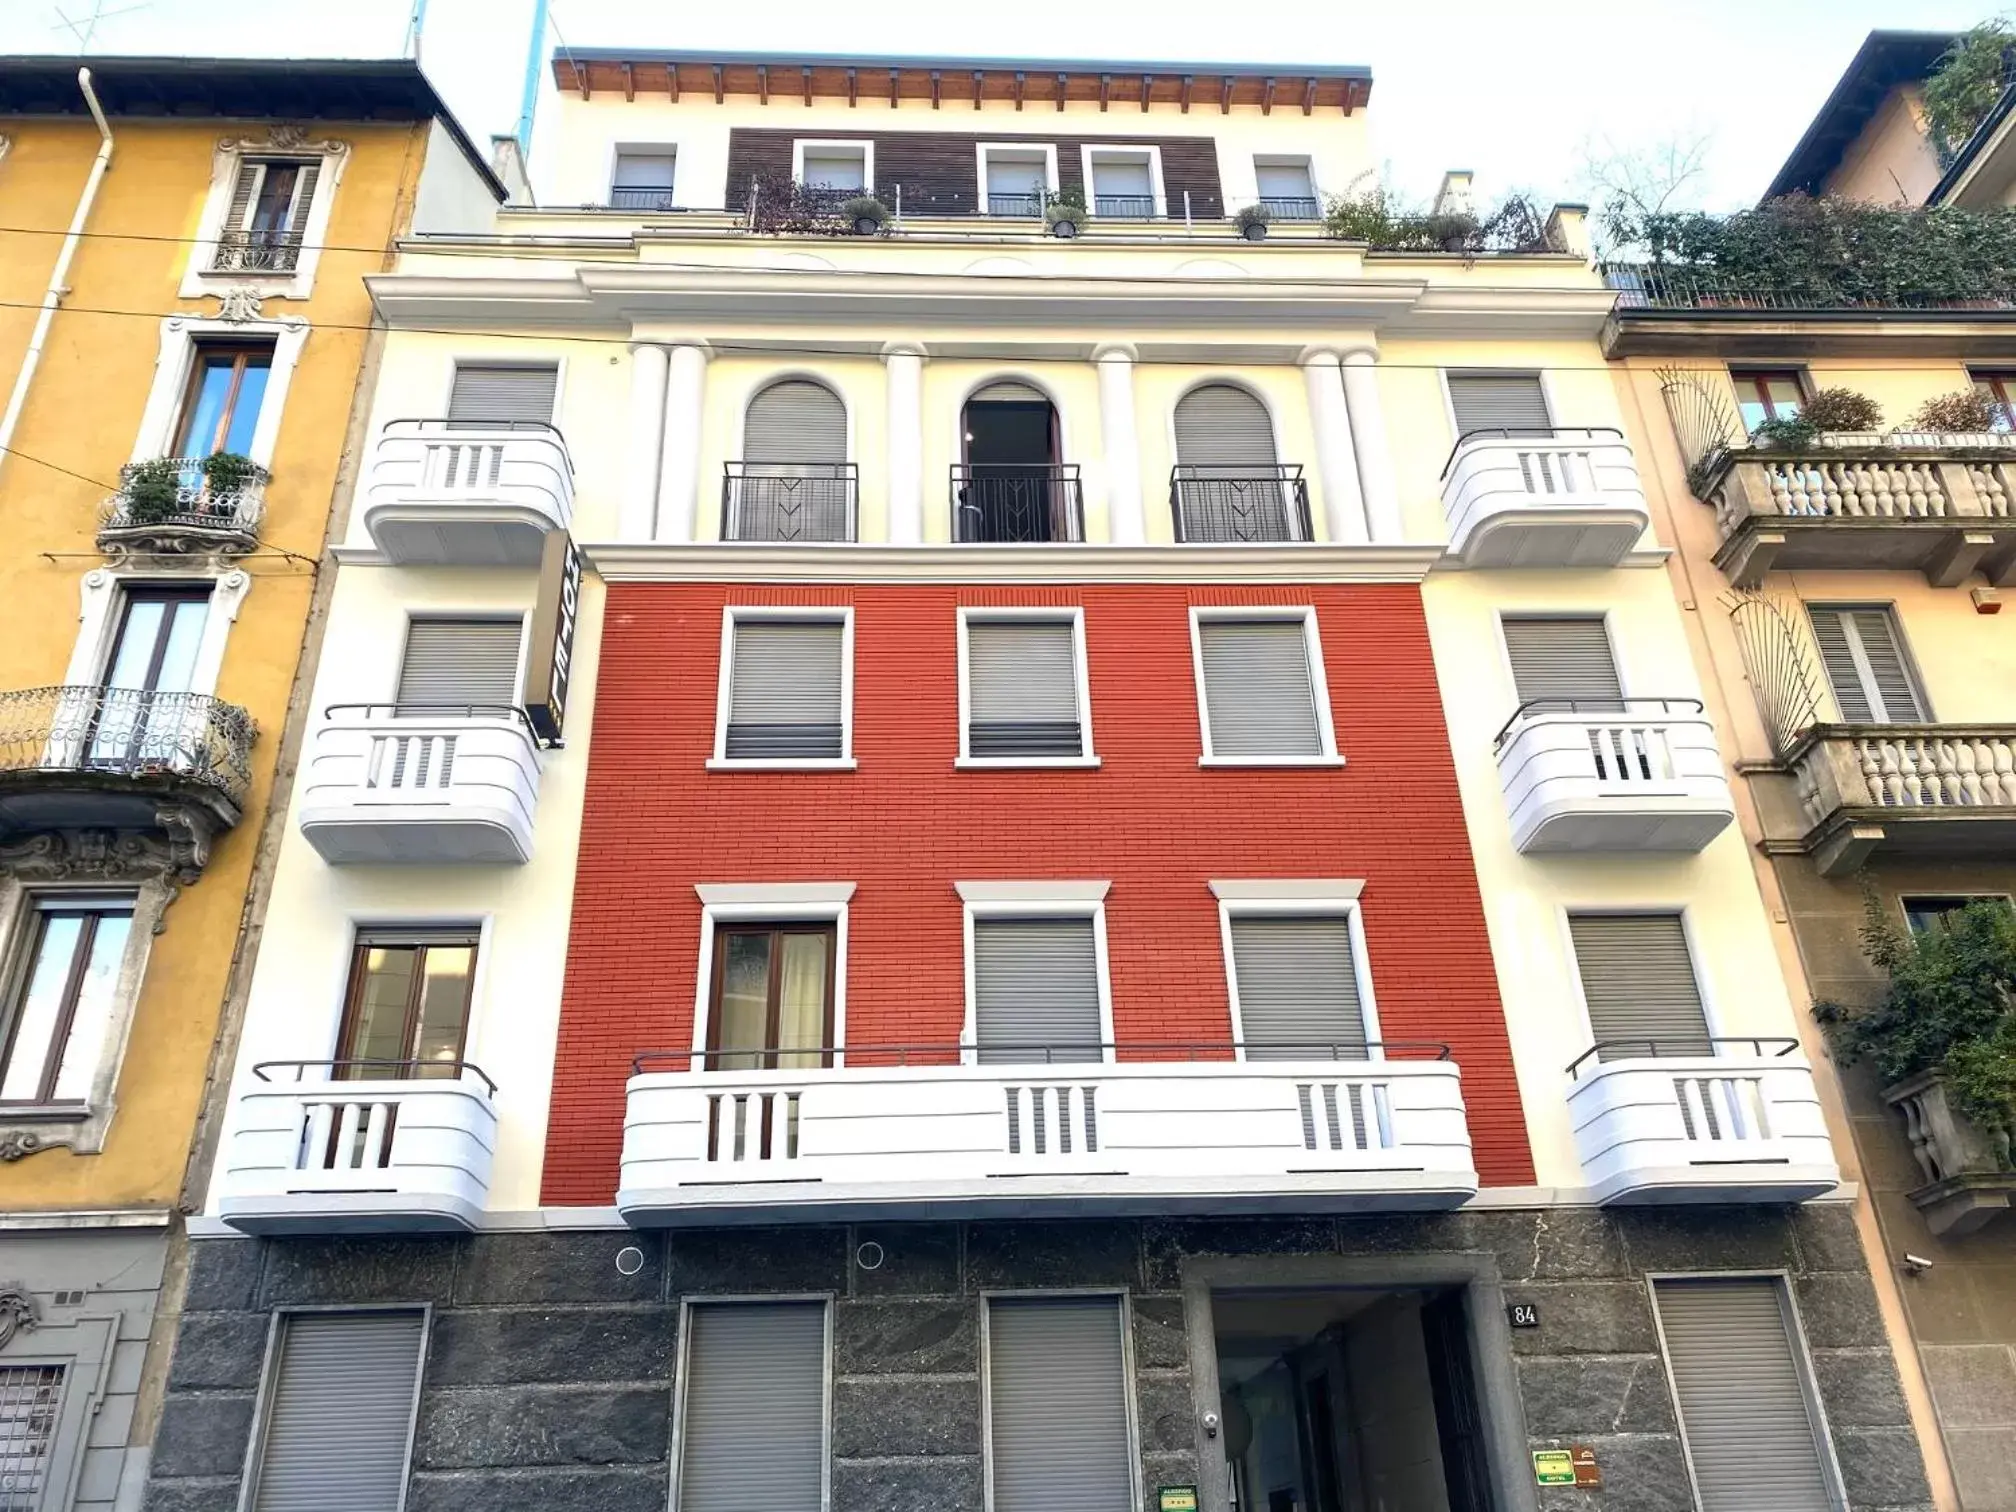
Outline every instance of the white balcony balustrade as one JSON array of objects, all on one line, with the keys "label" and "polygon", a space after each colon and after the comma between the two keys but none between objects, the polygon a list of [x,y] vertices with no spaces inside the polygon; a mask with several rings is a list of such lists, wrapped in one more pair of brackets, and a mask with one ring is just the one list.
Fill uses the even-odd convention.
[{"label": "white balcony balustrade", "polygon": [[1786,757],[1808,829],[1801,842],[1825,876],[1851,875],[1874,851],[1940,861],[2001,858],[2016,844],[2016,725],[1816,725],[1803,734]]},{"label": "white balcony balustrade", "polygon": [[1733,801],[1713,731],[1698,701],[1689,699],[1622,699],[1593,704],[1543,699],[1524,704],[1498,735],[1495,748],[1516,847],[1522,852],[1609,851],[1699,851],[1734,819]]},{"label": "white balcony balustrade", "polygon": [[506,706],[349,705],[332,707],[313,735],[300,809],[301,832],[325,859],[334,864],[522,863],[530,859],[539,785],[538,755],[533,735],[523,712]]},{"label": "white balcony balustrade", "polygon": [[1586,1182],[1599,1202],[1654,1204],[1801,1201],[1832,1190],[1841,1180],[1810,1069],[1792,1039],[1714,1039],[1683,1044],[1654,1041],[1609,1041],[1594,1048],[1570,1067],[1569,1110]]},{"label": "white balcony balustrade", "polygon": [[845,1051],[846,1064],[799,1069],[688,1070],[692,1056],[643,1057],[630,1083],[618,1205],[628,1220],[642,1224],[756,1222],[791,1214],[853,1219],[959,1212],[1012,1216],[1106,1213],[1344,1211],[1453,1208],[1478,1189],[1457,1066],[1446,1059],[1237,1059],[1221,1044],[1211,1060],[1006,1064],[962,1064],[957,1049],[899,1055],[886,1049]]},{"label": "white balcony balustrade", "polygon": [[1615,567],[1635,547],[1650,521],[1634,456],[1618,431],[1599,428],[1545,432],[1489,431],[1466,433],[1452,452],[1442,475],[1442,496],[1450,533],[1448,555],[1454,563],[1477,568],[1536,567]]},{"label": "white balcony balustrade", "polygon": [[449,1232],[473,1229],[485,1205],[496,1138],[495,1084],[475,1066],[459,1061],[438,1063],[342,1062],[268,1062],[254,1067],[254,1080],[238,1093],[236,1114],[219,1184],[219,1212],[224,1221],[243,1232],[258,1234]]},{"label": "white balcony balustrade", "polygon": [[373,450],[364,492],[363,522],[375,545],[393,563],[414,565],[531,566],[538,564],[545,536],[570,526],[574,473],[564,440],[554,427],[528,422],[466,424],[435,420],[400,420],[387,423]]}]

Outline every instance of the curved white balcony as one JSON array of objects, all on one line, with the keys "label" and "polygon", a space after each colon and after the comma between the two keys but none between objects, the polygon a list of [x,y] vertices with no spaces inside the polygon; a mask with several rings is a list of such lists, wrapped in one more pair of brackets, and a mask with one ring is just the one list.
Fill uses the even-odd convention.
[{"label": "curved white balcony", "polygon": [[496,1138],[495,1085],[477,1068],[464,1062],[429,1063],[345,1062],[269,1062],[253,1067],[256,1080],[238,1092],[236,1115],[217,1190],[220,1217],[241,1232],[258,1234],[453,1232],[474,1228],[485,1205]]},{"label": "curved white balcony", "polygon": [[503,706],[350,705],[332,707],[313,736],[300,810],[301,832],[325,859],[334,864],[522,863],[530,859],[539,785],[538,755],[529,725],[520,710]]},{"label": "curved white balcony", "polygon": [[374,447],[364,489],[363,524],[388,561],[406,565],[536,566],[547,534],[569,528],[573,496],[573,472],[564,440],[554,427],[529,422],[462,424],[438,420],[396,420],[387,424]]},{"label": "curved white balcony", "polygon": [[1522,852],[1625,851],[1699,851],[1734,819],[1733,802],[1712,726],[1693,699],[1623,699],[1592,705],[1545,699],[1524,704],[1497,736],[1496,755],[1516,846]]},{"label": "curved white balcony", "polygon": [[[958,1065],[956,1050],[937,1052],[941,1063],[737,1071],[640,1070],[629,1083],[618,1207],[638,1224],[763,1222],[794,1215],[853,1220],[948,1212],[1002,1216],[1200,1212],[1334,1212],[1454,1207],[1478,1190],[1457,1066],[1445,1060],[1236,1060],[1220,1045],[1213,1061]],[[691,1063],[682,1056],[640,1058],[639,1067]]]},{"label": "curved white balcony", "polygon": [[1617,430],[1597,428],[1544,432],[1491,431],[1466,433],[1452,452],[1442,474],[1442,497],[1450,531],[1448,557],[1456,564],[1480,568],[1533,567],[1615,567],[1636,546],[1650,520],[1633,454]]},{"label": "curved white balcony", "polygon": [[1676,1048],[1692,1052],[1662,1056],[1660,1041],[1615,1041],[1596,1047],[1570,1068],[1569,1110],[1584,1174],[1598,1202],[1649,1204],[1800,1201],[1831,1191],[1841,1180],[1809,1065],[1793,1040],[1753,1039],[1710,1040],[1728,1053],[1702,1055],[1703,1041]]}]

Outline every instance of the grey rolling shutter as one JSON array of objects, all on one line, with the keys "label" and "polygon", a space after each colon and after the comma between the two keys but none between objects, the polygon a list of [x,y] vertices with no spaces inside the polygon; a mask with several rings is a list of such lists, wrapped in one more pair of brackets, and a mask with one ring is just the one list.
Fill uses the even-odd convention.
[{"label": "grey rolling shutter", "polygon": [[282,1318],[250,1504],[251,1512],[394,1512],[402,1504],[425,1315],[416,1311],[292,1313]]},{"label": "grey rolling shutter", "polygon": [[1649,1054],[1710,1054],[1708,1027],[1680,915],[1667,913],[1570,915],[1570,932],[1595,1041],[1626,1041],[1598,1054],[1604,1060],[1641,1058]]},{"label": "grey rolling shutter", "polygon": [[1893,611],[1886,606],[1856,607],[1809,606],[1809,616],[1825,670],[1844,721],[1851,723],[1917,723],[1926,720],[1926,705],[1908,665]]},{"label": "grey rolling shutter", "polygon": [[1447,380],[1459,438],[1477,431],[1524,433],[1544,433],[1550,429],[1550,419],[1539,374],[1535,373],[1477,374],[1449,374]]},{"label": "grey rolling shutter", "polygon": [[1014,381],[999,381],[987,385],[970,396],[968,403],[1032,403],[1049,404],[1048,396],[1030,385]]},{"label": "grey rolling shutter", "polygon": [[1230,384],[1210,384],[1192,390],[1177,403],[1173,425],[1179,464],[1236,472],[1258,470],[1271,473],[1277,462],[1270,420],[1264,406],[1251,394]]},{"label": "grey rolling shutter", "polygon": [[824,385],[807,380],[786,380],[768,385],[751,399],[747,410],[742,451],[745,461],[768,463],[835,463],[847,460],[845,407],[839,397]]},{"label": "grey rolling shutter", "polygon": [[968,750],[975,757],[1080,756],[1084,748],[1078,708],[1075,634],[1072,621],[970,621],[967,627],[969,715]]},{"label": "grey rolling shutter", "polygon": [[826,1457],[826,1305],[822,1302],[695,1304],[689,1311],[677,1505],[681,1512],[815,1512],[822,1506]]},{"label": "grey rolling shutter", "polygon": [[737,622],[733,632],[729,715],[725,738],[725,755],[731,758],[813,759],[843,756],[842,680],[843,626],[837,621],[752,619]]},{"label": "grey rolling shutter", "polygon": [[1343,917],[1233,918],[1231,929],[1234,970],[1241,1013],[1242,1036],[1248,1060],[1365,1058],[1367,1037],[1348,922]]},{"label": "grey rolling shutter", "polygon": [[1133,1512],[1136,1473],[1128,1424],[1128,1387],[1124,1366],[1121,1305],[1115,1297],[992,1300],[988,1304],[988,1390],[993,1512]]},{"label": "grey rolling shutter", "polygon": [[1520,703],[1543,700],[1582,704],[1618,704],[1623,694],[1604,620],[1595,617],[1541,618],[1505,616],[1502,625]]},{"label": "grey rolling shutter", "polygon": [[1090,918],[1061,918],[976,919],[973,924],[974,976],[977,1060],[984,1064],[1099,1062],[1103,1056],[1094,926]]},{"label": "grey rolling shutter", "polygon": [[1773,1279],[1657,1280],[1654,1293],[1701,1512],[1830,1512],[1836,1504],[1779,1283]]},{"label": "grey rolling shutter", "polygon": [[399,705],[516,705],[518,698],[517,673],[522,624],[520,620],[418,619],[411,621],[396,696]]},{"label": "grey rolling shutter", "polygon": [[658,153],[620,153],[617,157],[612,185],[618,189],[659,190],[669,195],[674,186],[676,155],[670,152]]},{"label": "grey rolling shutter", "polygon": [[531,422],[552,423],[557,385],[557,366],[515,366],[463,364],[456,367],[447,417],[451,423],[472,426]]},{"label": "grey rolling shutter", "polygon": [[1203,666],[1210,755],[1221,757],[1251,756],[1275,759],[1324,755],[1304,628],[1300,621],[1253,621],[1207,620],[1198,625]]},{"label": "grey rolling shutter", "polygon": [[1309,169],[1306,164],[1273,163],[1255,162],[1257,187],[1261,198],[1281,200],[1313,199],[1314,195]]},{"label": "grey rolling shutter", "polygon": [[260,183],[264,164],[259,160],[240,160],[234,184],[232,195],[223,225],[226,230],[236,231],[245,228],[256,186]]}]

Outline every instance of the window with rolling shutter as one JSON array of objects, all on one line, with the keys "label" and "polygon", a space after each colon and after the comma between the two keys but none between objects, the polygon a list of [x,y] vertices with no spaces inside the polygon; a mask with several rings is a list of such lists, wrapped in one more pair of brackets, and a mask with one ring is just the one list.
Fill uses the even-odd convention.
[{"label": "window with rolling shutter", "polygon": [[1538,373],[1449,374],[1447,380],[1458,439],[1476,432],[1546,433],[1552,426],[1541,380]]},{"label": "window with rolling shutter", "polygon": [[1178,462],[1186,467],[1271,472],[1277,464],[1271,421],[1265,408],[1252,394],[1231,384],[1206,384],[1190,391],[1177,404],[1173,421]]},{"label": "window with rolling shutter", "polygon": [[973,980],[976,1058],[982,1064],[1101,1062],[1103,1058],[1103,1030],[1095,926],[1090,916],[1054,917],[976,918],[973,922]]},{"label": "window with rolling shutter", "polygon": [[1886,605],[1860,606],[1808,605],[1808,612],[1817,645],[1843,721],[1852,724],[1906,724],[1927,722],[1930,710],[1905,653],[1903,637],[1892,608]]},{"label": "window with rolling shutter", "polygon": [[1200,618],[1196,623],[1205,705],[1204,747],[1207,757],[1267,763],[1325,758],[1330,754],[1309,653],[1309,631],[1303,619],[1246,619]]},{"label": "window with rolling shutter", "polygon": [[403,1504],[426,1318],[419,1309],[283,1314],[271,1363],[261,1430],[255,1448],[248,1512],[390,1512]]},{"label": "window with rolling shutter", "polygon": [[1601,617],[1532,617],[1507,615],[1501,621],[1517,694],[1522,705],[1540,701],[1586,709],[1620,705],[1622,688],[1605,623]]},{"label": "window with rolling shutter", "polygon": [[518,699],[517,673],[523,622],[513,619],[417,619],[411,620],[395,699],[400,706],[516,706]]},{"label": "window with rolling shutter", "polygon": [[448,419],[452,425],[472,427],[521,423],[552,424],[558,372],[557,365],[507,365],[457,364],[451,390]]},{"label": "window with rolling shutter", "polygon": [[987,1305],[988,1477],[992,1512],[1133,1512],[1136,1473],[1122,1335],[1124,1314],[1118,1297],[1056,1297],[1036,1299],[990,1299]]},{"label": "window with rolling shutter", "polygon": [[845,757],[845,623],[838,618],[737,618],[730,639],[728,711],[718,754],[732,760],[825,760]]},{"label": "window with rolling shutter", "polygon": [[1598,1052],[1601,1060],[1641,1058],[1649,1054],[1701,1055],[1710,1053],[1709,1030],[1681,917],[1678,913],[1570,914],[1570,932],[1595,1043],[1620,1042]]},{"label": "window with rolling shutter", "polygon": [[1772,1277],[1657,1280],[1652,1288],[1700,1512],[1833,1512],[1839,1504],[1805,1365],[1794,1331],[1782,1283]]},{"label": "window with rolling shutter", "polygon": [[675,183],[676,154],[674,150],[644,152],[621,151],[616,157],[613,184],[617,189],[656,190],[669,195]]},{"label": "window with rolling shutter", "polygon": [[965,622],[968,719],[965,756],[976,758],[1082,757],[1089,754],[1079,702],[1078,637],[1075,619],[969,618]]},{"label": "window with rolling shutter", "polygon": [[1004,380],[988,384],[968,397],[967,403],[1019,403],[1050,404],[1048,396],[1031,385],[1013,380]]},{"label": "window with rolling shutter", "polygon": [[847,430],[845,406],[839,396],[821,383],[796,378],[769,384],[751,398],[746,413],[742,453],[746,463],[828,464],[847,460]]},{"label": "window with rolling shutter", "polygon": [[1368,1037],[1348,919],[1342,916],[1250,916],[1230,919],[1234,982],[1240,1013],[1240,1036],[1248,1060],[1366,1058]]},{"label": "window with rolling shutter", "polygon": [[677,1505],[681,1512],[814,1512],[824,1504],[827,1456],[827,1308],[824,1301],[772,1303],[695,1303],[686,1311],[686,1353],[681,1379]]}]

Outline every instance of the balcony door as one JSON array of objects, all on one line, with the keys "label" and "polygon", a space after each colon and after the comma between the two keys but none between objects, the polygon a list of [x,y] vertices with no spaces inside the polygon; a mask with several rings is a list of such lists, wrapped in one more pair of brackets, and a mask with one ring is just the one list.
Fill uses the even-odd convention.
[{"label": "balcony door", "polygon": [[179,585],[128,590],[124,597],[117,635],[108,655],[101,687],[81,696],[90,708],[80,711],[88,722],[91,764],[121,767],[184,764],[194,753],[194,744],[205,722],[192,707],[197,658],[209,610],[210,590],[204,587]]},{"label": "balcony door", "polygon": [[717,1070],[802,1069],[830,1065],[834,1030],[834,977],[837,931],[831,922],[765,922],[754,924],[721,924],[716,930],[704,1069]]},{"label": "balcony door", "polygon": [[741,463],[729,468],[724,495],[723,539],[742,541],[845,541],[853,538],[852,508],[853,476],[847,460],[847,419],[844,401],[826,385],[806,379],[786,379],[766,385],[752,397],[746,409]]},{"label": "balcony door", "polygon": [[459,1075],[469,1015],[478,942],[474,930],[361,930],[356,941],[337,1053],[336,1079],[453,1078]]},{"label": "balcony door", "polygon": [[1176,511],[1177,539],[1184,542],[1258,542],[1295,540],[1303,533],[1295,511],[1291,510],[1275,447],[1271,418],[1259,400],[1245,390],[1229,384],[1206,384],[1190,391],[1176,404],[1174,421],[1177,467],[1172,490]]},{"label": "balcony door", "polygon": [[1842,720],[1851,724],[1915,724],[1929,720],[1928,705],[1909,660],[1893,608],[1886,605],[1808,605],[1808,611],[1816,643]]},{"label": "balcony door", "polygon": [[218,342],[198,344],[175,435],[173,456],[199,460],[219,452],[250,455],[271,371],[274,349],[273,343]]},{"label": "balcony door", "polygon": [[958,540],[972,542],[1048,542],[1074,539],[1075,496],[1060,477],[1061,448],[1057,410],[1047,397],[1029,385],[1006,382],[990,385],[971,396],[963,410],[964,475],[956,497]]}]

